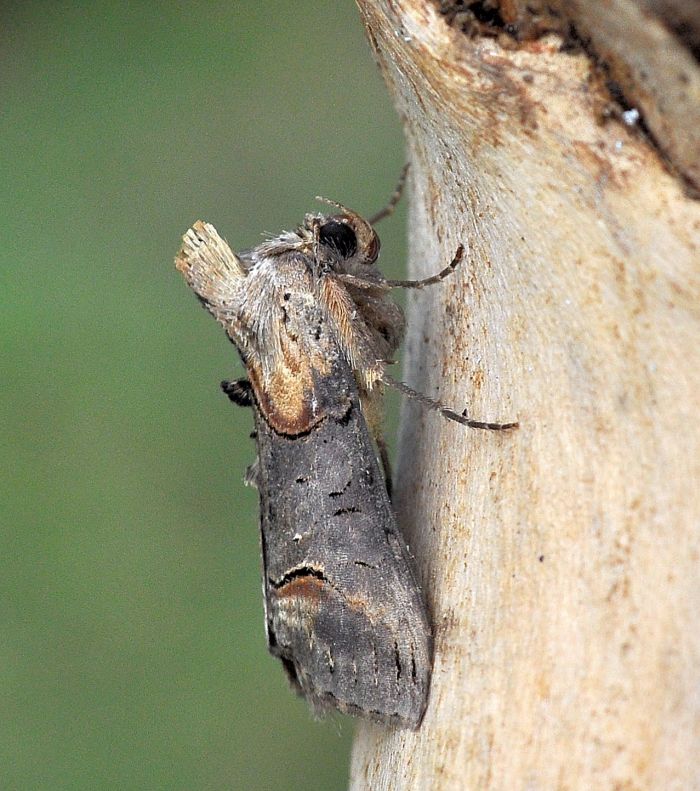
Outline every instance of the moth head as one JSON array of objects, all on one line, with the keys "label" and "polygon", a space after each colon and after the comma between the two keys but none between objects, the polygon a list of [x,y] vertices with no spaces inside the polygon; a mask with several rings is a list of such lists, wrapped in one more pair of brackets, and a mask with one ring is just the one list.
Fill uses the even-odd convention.
[{"label": "moth head", "polygon": [[320,243],[334,249],[342,259],[354,258],[359,263],[370,265],[376,261],[379,254],[380,241],[378,236],[369,222],[354,211],[336,202],[323,198],[316,198],[340,209],[340,213],[316,218],[307,217],[307,223],[319,221],[318,231]]}]

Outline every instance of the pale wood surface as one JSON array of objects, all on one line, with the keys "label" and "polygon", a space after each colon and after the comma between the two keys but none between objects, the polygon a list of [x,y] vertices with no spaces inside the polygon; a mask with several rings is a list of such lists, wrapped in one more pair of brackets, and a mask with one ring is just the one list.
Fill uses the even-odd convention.
[{"label": "pale wood surface", "polygon": [[433,3],[416,0],[357,0],[384,76],[405,122],[410,162],[410,275],[425,277],[448,262],[459,242],[468,244],[468,256],[455,276],[410,299],[406,381],[486,420],[521,420],[517,433],[498,434],[466,429],[410,405],[404,409],[397,474],[399,515],[425,585],[436,631],[436,655],[430,703],[422,728],[416,734],[359,724],[352,760],[352,789],[564,789],[700,789],[700,208],[641,135],[617,121],[599,122],[600,101],[586,54],[561,54],[556,36],[509,48],[495,39],[469,38],[446,25]]}]

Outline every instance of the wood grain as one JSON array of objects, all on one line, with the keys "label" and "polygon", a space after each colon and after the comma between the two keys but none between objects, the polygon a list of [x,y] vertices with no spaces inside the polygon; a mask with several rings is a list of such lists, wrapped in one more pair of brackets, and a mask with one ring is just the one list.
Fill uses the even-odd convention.
[{"label": "wood grain", "polygon": [[357,0],[368,37],[405,126],[410,162],[410,275],[420,277],[437,272],[463,243],[466,258],[453,277],[410,298],[405,378],[411,385],[486,421],[521,421],[517,432],[501,434],[466,429],[409,405],[404,409],[397,476],[399,520],[420,568],[435,626],[436,654],[429,707],[417,734],[359,724],[351,766],[352,789],[700,789],[700,428],[700,204],[688,195],[687,184],[645,136],[617,120],[601,121],[600,107],[607,101],[589,53],[562,51],[556,34],[518,44],[500,37],[469,37],[447,24],[433,3],[416,0]]}]

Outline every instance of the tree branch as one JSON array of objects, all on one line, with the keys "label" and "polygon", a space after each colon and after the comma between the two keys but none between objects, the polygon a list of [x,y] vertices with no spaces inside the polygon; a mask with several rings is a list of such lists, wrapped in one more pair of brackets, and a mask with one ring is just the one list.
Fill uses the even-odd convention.
[{"label": "tree branch", "polygon": [[[411,164],[410,275],[423,278],[447,264],[460,244],[465,244],[465,260],[450,278],[411,297],[405,381],[480,420],[521,423],[516,432],[494,433],[469,430],[409,404],[404,409],[397,479],[399,518],[418,564],[433,617],[436,651],[429,708],[417,734],[359,724],[352,762],[352,789],[686,789],[699,785],[700,701],[697,692],[700,657],[700,491],[700,204],[691,197],[699,156],[684,158],[672,140],[687,141],[686,117],[662,116],[660,126],[635,97],[643,124],[627,126],[607,85],[613,68],[592,42],[611,32],[603,6],[639,10],[629,0],[566,5],[562,29],[596,27],[585,48],[570,49],[548,23],[511,36],[484,20],[464,21],[429,0],[357,0],[368,36],[405,126]],[[664,85],[664,62],[636,42],[634,57],[650,59],[657,84]],[[507,13],[526,15],[516,2],[500,2],[501,21]],[[689,86],[698,85],[697,64],[690,58]],[[625,90],[641,84],[633,73]]]}]

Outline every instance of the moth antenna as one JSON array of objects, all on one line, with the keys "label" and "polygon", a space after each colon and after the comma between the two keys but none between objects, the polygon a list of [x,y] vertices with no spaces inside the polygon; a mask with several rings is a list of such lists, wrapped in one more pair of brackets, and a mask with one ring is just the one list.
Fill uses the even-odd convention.
[{"label": "moth antenna", "polygon": [[350,215],[356,215],[356,212],[355,212],[339,202],[322,196],[315,196],[315,200],[330,205],[339,209],[344,213]]},{"label": "moth antenna", "polygon": [[319,259],[320,229],[320,218],[314,217],[311,222],[312,244],[314,272],[318,275]]},{"label": "moth antenna", "polygon": [[394,212],[402,196],[404,190],[407,177],[410,167],[410,163],[406,163],[402,169],[396,186],[386,206],[377,212],[368,219],[368,222],[373,225],[385,218],[391,216]]},{"label": "moth antenna", "polygon": [[384,384],[396,390],[404,395],[417,401],[427,408],[438,412],[448,419],[473,428],[498,431],[519,428],[519,422],[503,423],[494,423],[474,420],[466,416],[466,409],[460,414],[451,409],[441,402],[415,390],[403,382],[394,379],[384,372],[380,380]]},{"label": "moth antenna", "polygon": [[450,264],[435,275],[419,280],[384,280],[382,284],[392,288],[404,288],[421,289],[426,286],[436,284],[442,281],[452,273],[463,259],[464,245],[459,245]]}]

